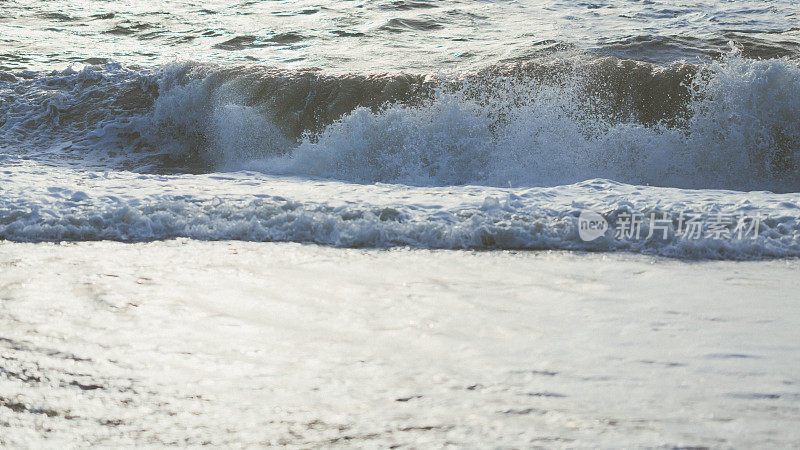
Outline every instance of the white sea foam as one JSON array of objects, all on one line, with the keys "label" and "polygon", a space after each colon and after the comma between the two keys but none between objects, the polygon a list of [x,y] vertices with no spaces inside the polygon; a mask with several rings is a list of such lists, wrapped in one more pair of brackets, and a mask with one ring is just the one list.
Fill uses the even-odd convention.
[{"label": "white sea foam", "polygon": [[[746,258],[800,256],[800,221],[797,194],[741,193],[709,189],[800,191],[800,126],[800,67],[788,60],[752,61],[735,56],[697,69],[684,90],[688,100],[670,119],[637,120],[635,108],[624,108],[599,95],[586,95],[588,80],[568,71],[547,79],[505,76],[486,78],[424,81],[432,90],[428,94],[374,108],[355,106],[341,117],[329,117],[295,137],[290,131],[295,125],[314,122],[312,112],[323,111],[341,86],[408,86],[392,77],[378,82],[291,74],[265,76],[257,68],[223,71],[207,66],[177,64],[152,72],[133,71],[120,66],[28,75],[0,82],[9,101],[0,129],[5,157],[0,210],[0,238],[23,241],[98,240],[143,241],[176,237],[306,242],[347,247],[380,247],[623,250],[691,258]],[[583,209],[592,209],[613,218],[624,212],[657,212],[669,215],[674,225],[669,238],[661,241],[600,239],[583,243],[576,230],[576,219]],[[759,213],[767,217],[754,240],[686,240],[677,235],[679,213],[690,210],[710,214]],[[211,173],[207,175],[153,175],[187,168]],[[276,86],[299,91],[264,97],[262,91]],[[426,206],[429,191],[449,198],[434,206]],[[696,191],[652,188],[647,185],[704,189]],[[321,184],[329,183],[324,196],[317,195]],[[262,191],[282,186],[272,197]],[[659,78],[648,69],[645,80]],[[246,171],[226,177],[219,172]],[[124,167],[142,173],[116,172]],[[97,175],[112,169],[112,178]]]},{"label": "white sea foam", "polygon": [[[270,88],[296,90],[302,82],[307,86],[282,101],[292,106],[277,105],[278,99],[259,93],[266,88],[255,70],[245,68],[240,76],[208,67],[178,64],[153,72],[135,72],[116,66],[38,75],[31,80],[5,81],[5,92],[20,91],[20,95],[11,96],[5,121],[0,126],[0,143],[12,152],[51,149],[52,159],[75,157],[84,162],[106,162],[140,170],[164,170],[162,160],[153,160],[153,155],[168,155],[173,168],[186,162],[203,170],[258,170],[265,173],[323,177],[362,183],[385,182],[435,186],[459,184],[502,186],[555,186],[599,177],[632,184],[695,188],[800,191],[800,69],[796,63],[783,59],[757,61],[731,56],[725,60],[698,68],[688,87],[657,94],[666,97],[690,96],[685,105],[674,99],[676,112],[661,121],[639,121],[622,93],[612,92],[615,104],[596,92],[587,95],[587,86],[596,81],[577,69],[548,80],[503,76],[450,83],[443,79],[431,85],[434,92],[409,102],[396,102],[369,109],[356,103],[340,117],[325,111],[340,103],[328,103],[330,95],[343,95],[331,84],[350,92],[346,80],[310,78],[288,81],[272,75]],[[290,129],[315,121],[320,124],[295,136]],[[664,76],[657,73],[678,69],[656,68],[652,80]],[[674,100],[644,99],[654,104]],[[647,103],[636,107],[645,110],[656,107]],[[379,95],[382,85],[372,95]]]},{"label": "white sea foam", "polygon": [[[32,162],[5,162],[0,203],[0,238],[17,241],[114,240],[133,242],[183,237],[206,240],[289,241],[348,247],[385,247],[501,249],[565,249],[599,251],[621,250],[686,258],[741,259],[800,256],[800,197],[796,194],[746,193],[707,190],[697,191],[625,185],[600,179],[552,188],[420,187],[381,184],[362,185],[331,181],[273,177],[251,172],[210,175],[143,175],[125,172],[97,172],[41,166]],[[578,217],[585,209],[601,213],[614,222],[621,214],[657,212],[670,218],[668,238],[646,239],[646,225],[640,238],[616,238],[613,232],[587,243],[579,237]],[[712,218],[719,213],[763,217],[757,231],[743,238],[685,237],[678,232],[680,212],[697,212]]]},{"label": "white sea foam", "polygon": [[[527,186],[567,184],[593,178],[605,178],[633,184],[702,188],[800,190],[800,67],[785,60],[749,61],[734,57],[707,67],[692,83],[694,99],[687,105],[690,115],[684,126],[646,125],[632,120],[616,121],[593,111],[593,98],[582,98],[582,79],[565,86],[540,85],[532,82],[509,87],[504,96],[477,101],[458,93],[441,93],[423,106],[392,105],[378,113],[361,107],[326,128],[319,134],[303,138],[295,150],[286,156],[250,161],[235,160],[222,167],[258,169],[268,173],[308,174],[358,182],[397,182],[418,185],[474,184]],[[233,118],[225,127],[247,128],[247,124]]]}]

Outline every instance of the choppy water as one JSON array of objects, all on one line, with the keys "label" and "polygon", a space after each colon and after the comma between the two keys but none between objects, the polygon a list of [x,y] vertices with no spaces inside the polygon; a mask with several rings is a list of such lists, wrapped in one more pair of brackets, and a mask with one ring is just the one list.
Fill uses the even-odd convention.
[{"label": "choppy water", "polygon": [[404,0],[302,1],[184,1],[146,2],[5,1],[2,6],[0,30],[5,49],[0,64],[10,70],[49,68],[56,64],[116,61],[150,68],[173,58],[227,64],[259,64],[289,68],[316,67],[344,72],[437,72],[446,68],[481,68],[501,62],[525,61],[555,50],[571,49],[665,64],[682,59],[695,61],[727,52],[728,41],[736,41],[748,57],[797,56],[800,33],[798,8],[794,1],[638,1],[634,0],[562,1],[452,1]]},{"label": "choppy water", "polygon": [[[546,248],[637,251],[682,257],[744,258],[800,255],[800,34],[795,2],[662,2],[644,1],[550,2],[437,1],[253,2],[125,2],[4,2],[0,8],[0,163],[0,238],[23,241],[118,239],[140,241],[182,236],[204,239],[286,240],[345,246],[409,246],[427,248]],[[655,211],[671,218],[667,237],[658,240],[616,238],[610,233],[594,243],[580,240],[578,215],[588,208],[612,220],[621,214]],[[691,241],[680,235],[681,213],[690,211],[711,215],[765,215],[752,240],[722,240],[703,235]]]}]

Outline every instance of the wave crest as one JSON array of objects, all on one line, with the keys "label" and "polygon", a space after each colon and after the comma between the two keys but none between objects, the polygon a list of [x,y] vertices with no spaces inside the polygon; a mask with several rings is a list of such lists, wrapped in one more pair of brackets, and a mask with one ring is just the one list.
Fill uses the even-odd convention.
[{"label": "wave crest", "polygon": [[0,124],[0,141],[4,148],[51,148],[57,158],[69,153],[142,171],[187,170],[199,171],[253,169],[268,173],[326,177],[362,183],[389,182],[423,185],[461,184],[534,186],[567,184],[593,178],[605,178],[627,183],[696,188],[800,190],[800,67],[788,59],[756,61],[732,55],[704,66],[678,65],[667,67],[610,58],[557,57],[520,64],[491,67],[476,73],[452,75],[329,75],[314,71],[286,72],[256,67],[224,68],[194,64],[176,64],[153,71],[135,71],[112,65],[48,74],[17,74],[2,78],[5,118]]}]

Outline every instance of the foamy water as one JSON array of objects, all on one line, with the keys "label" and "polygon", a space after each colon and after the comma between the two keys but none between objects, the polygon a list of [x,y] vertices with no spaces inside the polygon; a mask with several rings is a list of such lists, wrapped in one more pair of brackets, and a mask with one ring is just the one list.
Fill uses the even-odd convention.
[{"label": "foamy water", "polygon": [[[682,257],[744,258],[798,255],[800,68],[791,59],[749,60],[734,49],[720,61],[703,64],[674,63],[668,67],[604,57],[589,59],[566,55],[451,75],[335,75],[312,71],[282,71],[261,66],[233,67],[182,62],[151,69],[131,69],[118,64],[57,71],[7,74],[3,83],[6,114],[1,125],[5,166],[0,237],[28,241],[113,239],[139,241],[183,236],[204,239],[283,240],[343,246],[410,246],[424,248],[494,248],[630,250]],[[667,234],[662,240],[584,242],[577,237],[575,219],[587,208],[612,218],[621,212],[667,214],[672,220]],[[764,216],[751,240],[681,239],[679,216],[684,213]],[[275,219],[278,204],[262,198],[269,191],[307,220],[327,223],[324,232],[310,232],[295,219]],[[434,212],[423,201],[433,186],[451,194]],[[373,192],[373,184],[382,182],[381,194],[350,200],[353,192]],[[133,207],[142,226],[119,219]],[[388,223],[380,213],[362,217],[363,211],[395,211]],[[331,187],[320,201],[315,193],[323,180]],[[503,201],[502,209],[479,209],[483,203]],[[242,179],[253,186],[244,194],[239,189]],[[174,218],[162,217],[161,207],[174,212]],[[183,215],[185,207],[196,209],[189,220]],[[104,189],[116,191],[110,203]],[[290,191],[275,191],[275,186],[291,186]],[[240,222],[252,222],[245,233]]]}]

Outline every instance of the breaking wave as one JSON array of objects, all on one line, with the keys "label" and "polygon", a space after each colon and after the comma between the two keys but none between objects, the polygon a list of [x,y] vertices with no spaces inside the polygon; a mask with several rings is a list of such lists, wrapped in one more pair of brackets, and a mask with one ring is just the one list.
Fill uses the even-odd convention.
[{"label": "breaking wave", "polygon": [[25,72],[0,74],[0,151],[73,164],[96,165],[146,172],[197,172],[255,170],[269,174],[322,177],[360,183],[386,182],[425,186],[472,184],[494,186],[555,186],[599,177],[637,185],[746,190],[800,191],[800,66],[789,59],[751,60],[732,54],[721,60],[704,65],[677,64],[666,67],[632,61],[574,55],[490,68],[470,74],[402,75],[334,75],[313,71],[282,71],[260,67],[225,68],[180,62],[153,70],[135,70],[114,64],[48,73]]},{"label": "breaking wave", "polygon": [[[689,259],[755,259],[800,256],[800,205],[797,194],[749,193],[708,190],[685,190],[626,185],[599,179],[550,188],[493,188],[474,186],[420,187],[389,185],[358,185],[269,176],[257,173],[159,175],[49,167],[19,158],[6,158],[0,179],[0,238],[20,242],[49,242],[107,240],[141,242],[177,238],[309,243],[352,248],[379,248],[402,247],[432,249],[622,251]],[[586,210],[602,214],[610,227],[598,238],[587,241],[581,236],[580,219]],[[636,233],[616,235],[627,216],[656,214],[658,230],[645,219]],[[688,233],[687,217],[699,217],[704,229],[697,236]],[[744,233],[736,231],[740,223],[748,226]]]}]

